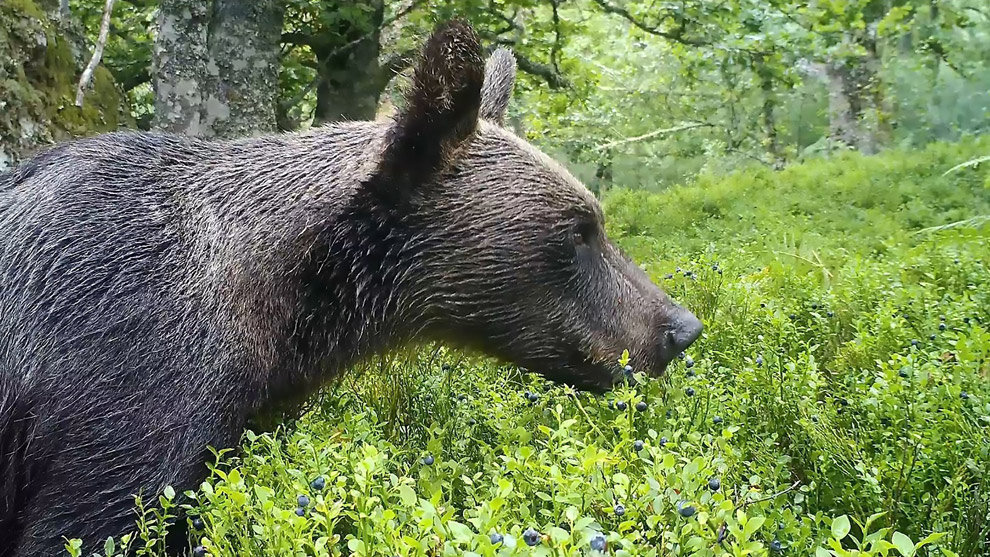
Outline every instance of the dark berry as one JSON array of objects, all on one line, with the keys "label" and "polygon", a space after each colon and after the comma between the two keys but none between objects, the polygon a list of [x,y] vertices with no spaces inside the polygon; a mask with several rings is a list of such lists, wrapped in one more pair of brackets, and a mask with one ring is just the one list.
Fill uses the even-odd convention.
[{"label": "dark berry", "polygon": [[525,391],[524,395],[523,395],[526,400],[529,400],[532,394],[530,391]]},{"label": "dark berry", "polygon": [[795,320],[797,318],[796,314],[793,314],[793,313],[789,315],[789,317],[791,320]]},{"label": "dark berry", "polygon": [[679,506],[678,513],[683,517],[688,518],[694,516],[696,510],[694,506],[682,503]]},{"label": "dark berry", "polygon": [[724,524],[719,528],[717,538],[717,543],[721,544],[727,537],[728,533],[726,525]]},{"label": "dark berry", "polygon": [[443,372],[447,372],[451,371],[452,368],[450,364],[445,363],[445,364],[442,365],[441,368]]},{"label": "dark berry", "polygon": [[422,461],[423,465],[429,466],[433,465],[435,461],[434,457],[431,455],[427,455],[429,456],[424,457]]},{"label": "dark berry", "polygon": [[937,328],[941,331],[945,331],[947,327],[945,323],[940,323],[939,327]]},{"label": "dark berry", "polygon": [[713,422],[713,424],[721,424],[723,420],[722,419],[720,416],[714,416],[712,420]]},{"label": "dark berry", "polygon": [[766,307],[766,303],[762,303],[761,302],[760,307],[765,309]]},{"label": "dark berry", "polygon": [[695,394],[695,389],[691,387],[688,387],[685,391],[686,395],[690,397],[694,396]]},{"label": "dark berry", "polygon": [[813,415],[812,414],[811,419],[813,423],[817,423],[819,420],[818,416],[817,415]]},{"label": "dark berry", "polygon": [[324,489],[326,484],[326,480],[323,476],[319,476],[313,480],[310,485],[311,488],[316,491],[320,491]]},{"label": "dark berry", "polygon": [[758,355],[755,361],[757,366],[762,366],[764,362],[762,355]]},{"label": "dark berry", "polygon": [[624,373],[628,374],[632,374],[633,372],[633,368],[632,366],[627,364],[623,368]]},{"label": "dark berry", "polygon": [[774,553],[778,553],[782,552],[782,544],[779,540],[775,539],[769,544],[770,551]]},{"label": "dark berry", "polygon": [[686,356],[687,355],[683,352],[681,352],[678,354],[678,358],[682,360],[684,360]]},{"label": "dark berry", "polygon": [[310,503],[310,498],[305,495],[299,495],[297,498],[297,505],[300,507],[307,507]]},{"label": "dark berry", "polygon": [[934,340],[936,339],[936,335],[935,334],[931,334],[929,338],[931,339],[929,340]]},{"label": "dark berry", "polygon": [[595,551],[604,552],[606,548],[606,539],[604,535],[600,533],[596,533],[591,539],[590,542],[590,546],[591,550]]},{"label": "dark berry", "polygon": [[712,477],[708,482],[708,486],[711,491],[718,491],[721,486],[720,481],[717,477]]},{"label": "dark berry", "polygon": [[192,553],[193,557],[204,557],[208,554],[206,548],[200,545],[193,548]]},{"label": "dark berry", "polygon": [[673,274],[667,274],[663,277],[668,280],[673,278]]},{"label": "dark berry", "polygon": [[615,407],[614,401],[610,400],[609,400],[607,405],[609,409],[614,409]]},{"label": "dark berry", "polygon": [[903,378],[907,378],[909,374],[908,373],[906,370],[903,369],[899,371],[899,376]]},{"label": "dark berry", "polygon": [[914,347],[918,347],[920,343],[918,340],[915,339],[911,341],[911,345]]},{"label": "dark berry", "polygon": [[540,398],[538,394],[534,393],[530,393],[529,397],[528,398],[531,403],[536,403],[539,399]]},{"label": "dark berry", "polygon": [[627,407],[627,403],[624,401],[620,400],[616,402],[616,408],[621,411],[624,411]]},{"label": "dark berry", "polygon": [[490,536],[490,541],[492,545],[497,545],[502,543],[504,538],[503,534],[497,533],[492,533]]},{"label": "dark berry", "polygon": [[960,398],[963,400],[965,400],[969,399],[969,395],[966,391],[962,391],[960,394]]},{"label": "dark berry", "polygon": [[668,442],[668,439],[665,437],[661,437],[660,440],[660,447],[664,447]]},{"label": "dark berry", "polygon": [[620,517],[624,515],[625,513],[625,509],[624,505],[620,504],[616,504],[614,507],[614,512],[616,516]]},{"label": "dark berry", "polygon": [[205,526],[204,522],[201,517],[197,517],[192,519],[191,523],[193,528],[198,531],[203,530]]},{"label": "dark berry", "polygon": [[690,356],[686,356],[685,361],[685,367],[690,368],[694,366],[694,361]]},{"label": "dark berry", "polygon": [[639,451],[643,450],[644,446],[644,442],[641,440],[636,440],[633,445],[634,450],[638,452]]},{"label": "dark berry", "polygon": [[695,370],[691,369],[689,369],[686,371],[686,375],[689,377],[694,377],[697,375]]},{"label": "dark berry", "polygon": [[813,303],[812,302],[811,307],[813,310],[817,310],[818,309],[818,305],[817,303]]},{"label": "dark berry", "polygon": [[636,403],[635,407],[637,411],[643,412],[647,410],[648,406],[648,404],[644,401],[640,401]]},{"label": "dark berry", "polygon": [[970,319],[969,317],[966,317],[962,319],[965,324],[969,324],[970,323]]},{"label": "dark berry", "polygon": [[665,412],[665,416],[668,420],[669,419],[672,417],[672,413],[669,409]]},{"label": "dark berry", "polygon": [[301,507],[297,507],[295,510],[295,514],[300,517],[304,517],[306,513],[306,512],[305,508]]},{"label": "dark berry", "polygon": [[527,528],[523,534],[523,539],[526,544],[531,547],[539,545],[541,538],[540,534],[535,529],[531,528]]},{"label": "dark berry", "polygon": [[827,317],[831,318],[834,317],[834,312],[830,311],[827,312]]},{"label": "dark berry", "polygon": [[943,315],[940,315],[939,319],[941,320],[939,321],[945,321],[946,319],[947,318]]}]

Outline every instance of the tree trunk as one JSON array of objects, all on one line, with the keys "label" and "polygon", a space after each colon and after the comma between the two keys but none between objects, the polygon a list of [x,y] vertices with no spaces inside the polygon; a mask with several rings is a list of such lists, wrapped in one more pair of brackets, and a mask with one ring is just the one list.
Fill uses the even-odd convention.
[{"label": "tree trunk", "polygon": [[756,72],[760,85],[762,97],[761,115],[767,150],[771,156],[772,164],[779,169],[783,164],[784,158],[780,148],[775,113],[778,102],[774,86],[774,78],[772,70],[767,65],[761,55],[756,61]]},{"label": "tree trunk", "polygon": [[866,51],[866,55],[808,65],[809,72],[825,79],[829,97],[829,138],[869,154],[876,153],[886,136],[887,109],[879,74],[880,62],[875,41],[865,39],[862,43]]},{"label": "tree trunk", "polygon": [[163,0],[160,7],[154,57],[155,127],[168,131],[202,137],[233,137],[274,131],[278,82],[280,36],[284,10],[278,0],[215,0],[211,3],[200,0]]},{"label": "tree trunk", "polygon": [[213,136],[211,123],[203,121],[206,96],[216,75],[216,67],[210,68],[208,43],[210,12],[210,5],[202,0],[162,0],[159,9],[157,35],[155,41],[153,57],[153,84],[155,96],[155,114],[153,126],[161,130],[193,136]]},{"label": "tree trunk", "polygon": [[278,75],[280,66],[279,46],[285,10],[279,0],[215,0],[209,40],[210,57],[218,72],[211,96],[204,107],[205,119],[211,123],[214,133],[222,137],[234,137],[276,131],[276,109],[279,87]]},{"label": "tree trunk", "polygon": [[318,70],[317,100],[314,118],[315,125],[338,120],[359,120],[374,119],[381,93],[387,81],[379,61],[380,49],[380,34],[384,13],[384,2],[380,0],[371,0],[373,11],[370,34],[362,26],[339,31],[337,36],[344,37],[345,45],[356,40],[354,45],[344,46],[337,42],[330,44],[319,44],[312,47],[318,61]]}]

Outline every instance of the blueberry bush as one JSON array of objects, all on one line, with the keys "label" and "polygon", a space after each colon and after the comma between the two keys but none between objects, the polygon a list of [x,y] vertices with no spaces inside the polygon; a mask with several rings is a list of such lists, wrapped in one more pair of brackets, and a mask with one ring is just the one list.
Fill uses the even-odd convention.
[{"label": "blueberry bush", "polygon": [[[194,491],[162,494],[154,505],[140,505],[136,532],[124,539],[106,541],[106,556],[129,548],[147,556],[162,553],[165,523],[179,519],[187,526],[192,555],[626,555],[973,556],[990,554],[990,230],[990,175],[984,166],[951,167],[990,153],[990,139],[866,157],[852,153],[774,171],[760,167],[655,193],[614,189],[604,198],[610,234],[667,290],[706,322],[705,335],[658,380],[626,366],[626,383],[602,397],[574,391],[479,357],[439,347],[377,359],[328,386],[299,419],[265,434],[246,432],[240,450],[217,453],[211,478]],[[79,540],[70,540],[68,553],[81,555]]]}]

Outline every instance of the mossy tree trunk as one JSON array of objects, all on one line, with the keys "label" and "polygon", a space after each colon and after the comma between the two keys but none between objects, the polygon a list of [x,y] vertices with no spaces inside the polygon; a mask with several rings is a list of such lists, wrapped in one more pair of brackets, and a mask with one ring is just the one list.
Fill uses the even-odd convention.
[{"label": "mossy tree trunk", "polygon": [[160,7],[154,57],[155,127],[192,136],[211,137],[234,137],[274,131],[278,85],[280,35],[284,16],[281,2],[274,0],[163,0]]},{"label": "mossy tree trunk", "polygon": [[1,0],[0,5],[0,170],[8,168],[39,150],[58,141],[113,130],[130,123],[129,111],[109,71],[102,67],[97,68],[81,109],[74,106],[75,89],[79,75],[88,56],[57,22],[60,4],[58,0]]}]

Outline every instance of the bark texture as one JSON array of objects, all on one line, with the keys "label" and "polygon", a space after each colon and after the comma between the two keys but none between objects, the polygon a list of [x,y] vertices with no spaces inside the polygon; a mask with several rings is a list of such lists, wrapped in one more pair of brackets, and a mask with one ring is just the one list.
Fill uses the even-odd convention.
[{"label": "bark texture", "polygon": [[274,131],[278,82],[280,34],[284,15],[281,3],[276,0],[215,0],[211,3],[200,0],[163,0],[160,9],[154,59],[155,127],[167,131],[200,137],[236,137]]}]

